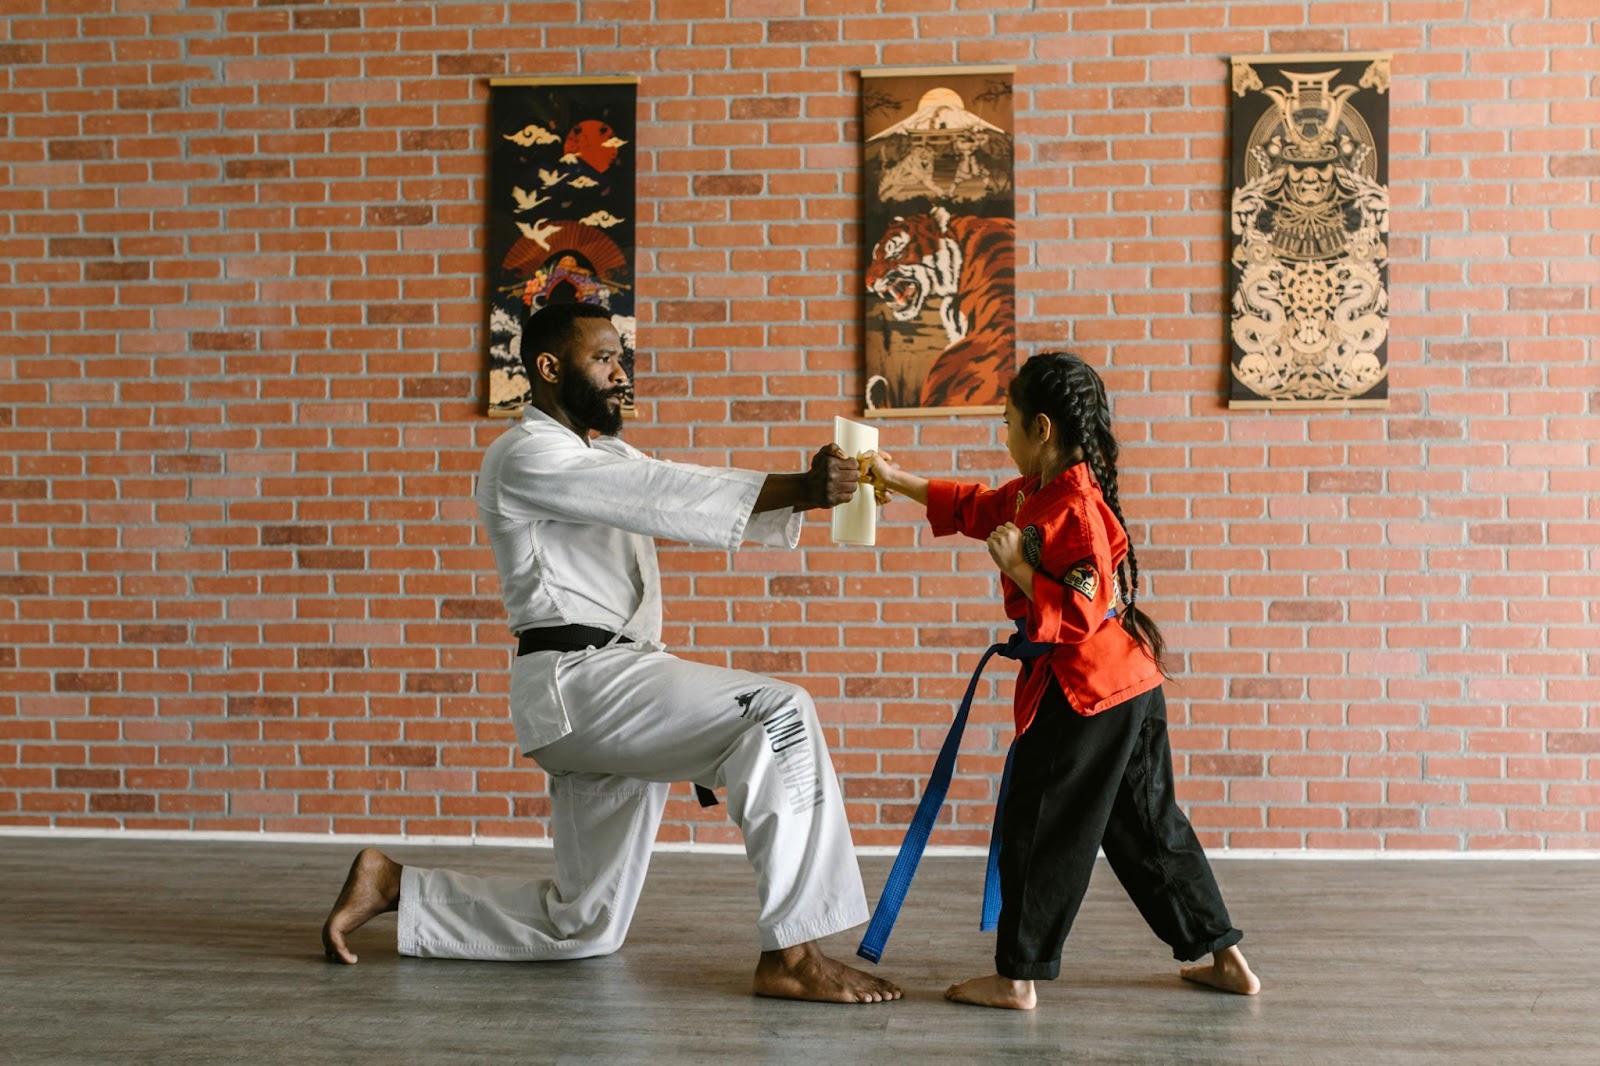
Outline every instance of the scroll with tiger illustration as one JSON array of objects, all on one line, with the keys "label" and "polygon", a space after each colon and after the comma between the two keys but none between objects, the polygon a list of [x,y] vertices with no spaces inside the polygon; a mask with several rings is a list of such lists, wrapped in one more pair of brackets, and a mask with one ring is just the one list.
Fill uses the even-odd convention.
[{"label": "scroll with tiger illustration", "polygon": [[864,410],[868,416],[999,413],[1016,364],[1012,66],[862,71],[866,264]]},{"label": "scroll with tiger illustration", "polygon": [[[631,383],[634,376],[635,326],[634,252],[635,246],[635,146],[637,78],[495,79],[490,81],[489,344],[489,415],[519,416],[529,388],[520,358],[521,324],[526,313],[555,302],[588,302],[608,309],[624,346],[623,362]],[[634,413],[631,390],[623,414]]]},{"label": "scroll with tiger illustration", "polygon": [[1388,191],[1389,55],[1336,54],[1233,58],[1233,123],[1230,408],[1328,407],[1385,407],[1388,399]]}]

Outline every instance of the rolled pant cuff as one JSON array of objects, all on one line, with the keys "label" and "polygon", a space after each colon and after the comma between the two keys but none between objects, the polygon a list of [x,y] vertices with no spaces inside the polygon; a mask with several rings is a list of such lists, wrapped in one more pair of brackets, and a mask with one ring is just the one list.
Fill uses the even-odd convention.
[{"label": "rolled pant cuff", "polygon": [[1179,961],[1193,962],[1209,954],[1226,949],[1241,942],[1244,934],[1239,929],[1231,929],[1213,940],[1183,947],[1174,947],[1174,958]]},{"label": "rolled pant cuff", "polygon": [[999,975],[1011,980],[1054,980],[1058,978],[1060,969],[1060,958],[1046,962],[1026,962],[1008,961],[996,955],[996,968]]},{"label": "rolled pant cuff", "polygon": [[867,922],[871,916],[863,900],[857,904],[846,904],[825,915],[809,920],[792,921],[769,929],[758,929],[759,944],[762,951],[780,950],[841,932]]},{"label": "rolled pant cuff", "polygon": [[420,915],[418,898],[420,891],[419,884],[420,870],[408,864],[402,867],[401,886],[397,909],[397,953],[403,956],[417,957],[422,954],[419,938]]}]

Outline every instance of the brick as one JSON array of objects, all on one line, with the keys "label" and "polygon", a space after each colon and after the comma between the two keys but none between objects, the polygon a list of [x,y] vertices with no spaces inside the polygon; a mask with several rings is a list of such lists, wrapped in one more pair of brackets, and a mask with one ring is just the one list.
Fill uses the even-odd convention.
[{"label": "brick", "polygon": [[1600,152],[1584,155],[1555,157],[1548,162],[1551,176],[1557,178],[1581,178],[1590,179],[1600,177]]},{"label": "brick", "polygon": [[1307,476],[1307,488],[1311,493],[1324,494],[1376,493],[1383,491],[1383,471],[1348,470],[1344,471],[1310,471]]},{"label": "brick", "polygon": [[401,150],[408,153],[432,153],[470,150],[472,142],[469,131],[458,129],[420,129],[403,131],[401,135]]},{"label": "brick", "polygon": [[437,58],[438,72],[441,77],[457,77],[477,75],[495,75],[505,73],[505,58],[496,54],[485,54],[481,55],[463,54],[461,55],[442,55]]},{"label": "brick", "polygon": [[323,648],[301,647],[296,651],[296,665],[305,669],[359,669],[366,665],[366,650],[358,647],[337,647]]},{"label": "brick", "polygon": [[114,789],[121,785],[121,771],[114,769],[78,769],[60,768],[54,772],[54,784],[56,788],[71,790],[91,790]]},{"label": "brick", "polygon": [[149,794],[125,793],[91,795],[89,809],[94,812],[127,814],[132,813],[153,813],[156,808],[154,795]]},{"label": "brick", "polygon": [[93,262],[85,264],[84,273],[84,281],[145,281],[151,277],[151,265],[149,261],[126,261],[122,262]]},{"label": "brick", "polygon": [[48,157],[52,160],[103,160],[112,158],[113,145],[109,141],[99,140],[73,141],[49,141],[48,150]]},{"label": "brick", "polygon": [[294,698],[281,696],[228,696],[226,703],[226,714],[230,717],[292,717],[295,712]]},{"label": "brick", "polygon": [[407,675],[405,682],[405,691],[416,693],[451,693],[470,692],[473,687],[473,675],[461,673],[413,673]]},{"label": "brick", "polygon": [[430,747],[402,745],[377,745],[369,749],[372,765],[417,767],[431,767],[437,764],[437,751]]},{"label": "brick", "polygon": [[731,119],[775,119],[798,118],[801,114],[801,100],[796,97],[749,97],[732,101],[729,111]]},{"label": "brick", "polygon": [[835,41],[840,38],[839,24],[821,19],[795,20],[776,19],[767,22],[767,39],[772,42],[792,43],[797,42],[824,42]]},{"label": "brick", "polygon": [[261,527],[261,544],[266,545],[320,545],[328,543],[329,533],[326,526],[269,525]]},{"label": "brick", "polygon": [[1202,755],[1196,754],[1189,757],[1189,772],[1195,775],[1237,778],[1262,776],[1265,771],[1263,758],[1259,755]]},{"label": "brick", "polygon": [[697,176],[694,180],[694,192],[697,197],[722,197],[755,196],[761,195],[765,188],[766,178],[758,174],[712,174]]},{"label": "brick", "polygon": [[1344,616],[1344,606],[1336,602],[1322,602],[1310,600],[1273,601],[1268,608],[1268,618],[1273,621],[1297,622],[1334,622],[1342,620]]},{"label": "brick", "polygon": [[224,166],[224,174],[229,180],[246,181],[256,181],[289,177],[291,173],[290,161],[283,159],[239,159],[227,161]]},{"label": "brick", "polygon": [[428,205],[394,205],[390,206],[371,206],[366,209],[366,218],[368,226],[413,226],[428,225],[434,223],[434,209]]},{"label": "brick", "polygon": [[184,455],[162,455],[156,457],[155,468],[157,474],[220,474],[222,470],[222,459],[221,455],[186,454]]},{"label": "brick", "polygon": [[358,29],[361,25],[361,14],[359,10],[351,9],[318,10],[312,9],[298,9],[293,12],[293,25],[296,30],[319,30]]},{"label": "brick", "polygon": [[117,690],[119,683],[119,675],[111,672],[64,672],[55,674],[55,690],[59,692],[109,692]]},{"label": "brick", "polygon": [[366,313],[367,322],[374,325],[385,324],[430,323],[434,322],[434,308],[423,304],[376,304],[368,306]]},{"label": "brick", "polygon": [[180,644],[187,643],[189,639],[189,628],[184,625],[143,624],[139,625],[123,625],[122,630],[122,639],[125,644]]},{"label": "brick", "polygon": [[454,378],[407,378],[402,385],[402,395],[408,398],[464,398],[472,395],[474,383],[471,379],[464,377]]},{"label": "brick", "polygon": [[43,479],[10,479],[0,478],[0,499],[21,500],[46,499],[49,494],[49,482]]},{"label": "brick", "polygon": [[1548,736],[1548,750],[1553,753],[1600,753],[1600,732],[1555,732]]},{"label": "brick", "polygon": [[1229,696],[1239,699],[1300,699],[1304,693],[1304,681],[1297,678],[1236,678],[1229,683]]},{"label": "brick", "polygon": [[116,246],[114,240],[107,238],[56,238],[49,241],[50,256],[55,257],[71,257],[82,258],[112,256],[116,255]]},{"label": "brick", "polygon": [[294,128],[299,129],[354,128],[361,126],[362,114],[361,109],[353,107],[346,108],[304,108],[296,110],[294,114]]},{"label": "brick", "polygon": [[720,322],[727,321],[728,313],[727,305],[719,301],[672,301],[658,304],[656,310],[657,320],[664,323],[683,322]]},{"label": "brick", "polygon": [[366,567],[365,553],[361,551],[337,550],[301,550],[296,552],[296,565],[298,569],[315,571],[320,570],[360,570]]},{"label": "brick", "polygon": [[505,616],[505,608],[499,599],[446,599],[440,602],[439,617],[446,619],[463,619],[502,620]]},{"label": "brick", "polygon": [[256,345],[256,335],[246,332],[225,332],[201,331],[191,334],[191,344],[194,351],[252,351]]}]

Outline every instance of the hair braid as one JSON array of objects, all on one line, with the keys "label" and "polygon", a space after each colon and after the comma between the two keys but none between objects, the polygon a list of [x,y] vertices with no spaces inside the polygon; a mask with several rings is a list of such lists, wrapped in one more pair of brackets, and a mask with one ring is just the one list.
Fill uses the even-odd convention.
[{"label": "hair braid", "polygon": [[1117,462],[1120,449],[1112,430],[1110,405],[1102,380],[1088,364],[1069,352],[1054,352],[1035,355],[1025,363],[1012,384],[1012,400],[1025,415],[1044,413],[1058,426],[1061,448],[1080,447],[1106,502],[1122,528],[1129,549],[1118,565],[1118,579],[1125,604],[1116,604],[1121,624],[1165,673],[1164,640],[1152,618],[1136,607],[1139,573],[1136,554],[1120,504]]}]

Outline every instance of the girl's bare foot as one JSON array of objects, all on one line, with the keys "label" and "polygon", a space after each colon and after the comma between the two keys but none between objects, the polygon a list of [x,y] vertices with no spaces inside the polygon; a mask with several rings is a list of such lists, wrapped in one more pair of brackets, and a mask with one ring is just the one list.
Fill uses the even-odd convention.
[{"label": "girl's bare foot", "polygon": [[975,978],[949,986],[943,995],[947,1000],[989,1007],[1022,1010],[1033,1010],[1036,1005],[1036,994],[1033,981],[1008,979],[996,973],[985,977]]},{"label": "girl's bare foot", "polygon": [[1183,979],[1241,995],[1256,995],[1262,985],[1236,946],[1231,946],[1213,954],[1211,964],[1185,967],[1179,972]]},{"label": "girl's bare foot", "polygon": [[903,992],[898,986],[827,957],[814,941],[788,948],[762,952],[754,975],[753,990],[757,996],[843,1003],[872,1003],[892,1001],[902,997]]},{"label": "girl's bare foot", "polygon": [[322,939],[328,960],[354,965],[359,957],[346,946],[345,937],[377,914],[398,909],[402,867],[374,848],[365,848],[355,858],[343,887],[322,929]]}]

